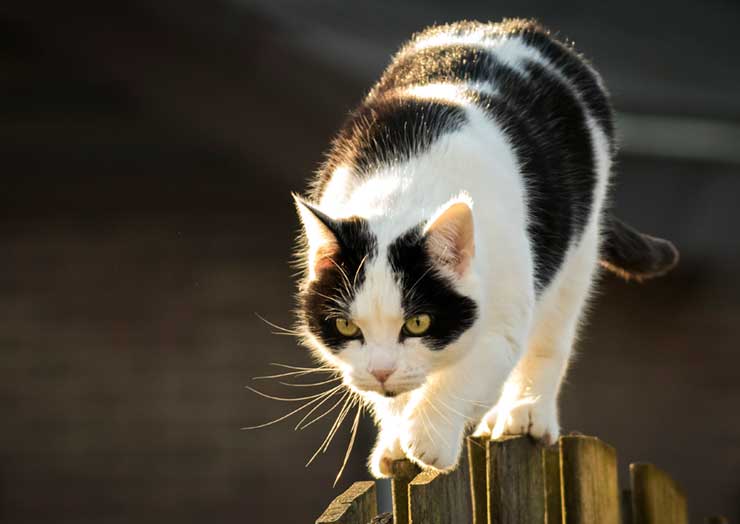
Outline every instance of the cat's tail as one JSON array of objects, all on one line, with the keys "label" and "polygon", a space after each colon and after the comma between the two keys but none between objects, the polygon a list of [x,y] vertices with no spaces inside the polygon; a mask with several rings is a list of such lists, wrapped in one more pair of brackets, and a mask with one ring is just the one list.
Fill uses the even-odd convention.
[{"label": "cat's tail", "polygon": [[607,215],[604,222],[602,248],[600,264],[606,269],[628,280],[640,281],[664,275],[677,265],[679,258],[679,253],[675,246],[669,241],[642,234],[612,215]]}]

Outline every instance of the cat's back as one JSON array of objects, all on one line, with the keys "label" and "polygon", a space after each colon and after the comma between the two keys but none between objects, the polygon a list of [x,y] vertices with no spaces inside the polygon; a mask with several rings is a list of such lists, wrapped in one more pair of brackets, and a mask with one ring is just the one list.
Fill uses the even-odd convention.
[{"label": "cat's back", "polygon": [[454,85],[469,88],[472,93],[491,94],[505,99],[516,107],[519,94],[530,96],[552,90],[547,81],[564,84],[598,123],[610,140],[613,136],[613,116],[607,93],[598,74],[573,46],[557,39],[546,29],[533,20],[511,19],[496,23],[465,21],[431,27],[415,35],[394,57],[391,63],[368,96],[368,100],[400,94],[405,90],[428,86]]}]

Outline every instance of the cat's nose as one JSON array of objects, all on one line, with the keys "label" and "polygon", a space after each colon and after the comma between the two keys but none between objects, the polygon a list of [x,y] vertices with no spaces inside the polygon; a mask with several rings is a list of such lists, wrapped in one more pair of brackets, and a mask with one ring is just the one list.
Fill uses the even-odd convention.
[{"label": "cat's nose", "polygon": [[371,371],[371,373],[381,384],[385,383],[390,376],[395,370],[393,369],[376,369]]}]

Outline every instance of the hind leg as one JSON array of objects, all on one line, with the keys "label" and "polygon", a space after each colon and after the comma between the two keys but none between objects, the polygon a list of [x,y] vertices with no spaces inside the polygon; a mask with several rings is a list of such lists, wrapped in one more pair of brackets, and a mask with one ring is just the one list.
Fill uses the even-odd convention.
[{"label": "hind leg", "polygon": [[557,399],[561,383],[566,371],[577,333],[578,325],[590,291],[597,264],[598,238],[593,231],[583,239],[579,246],[570,253],[562,270],[543,295],[537,308],[532,331],[528,340],[526,352],[507,380],[498,403],[483,419],[476,433],[498,438],[503,434],[528,434],[549,443],[557,439],[559,431]]}]

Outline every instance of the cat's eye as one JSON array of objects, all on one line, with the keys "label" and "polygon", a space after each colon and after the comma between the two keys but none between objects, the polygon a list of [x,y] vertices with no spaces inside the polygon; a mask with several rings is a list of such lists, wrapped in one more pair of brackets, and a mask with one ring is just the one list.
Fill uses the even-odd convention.
[{"label": "cat's eye", "polygon": [[411,336],[422,336],[428,331],[431,325],[431,317],[427,314],[418,314],[407,319],[404,324],[403,330],[406,335]]},{"label": "cat's eye", "polygon": [[337,330],[342,336],[350,338],[358,336],[360,332],[360,327],[352,321],[346,318],[337,318],[335,321],[335,325]]}]

